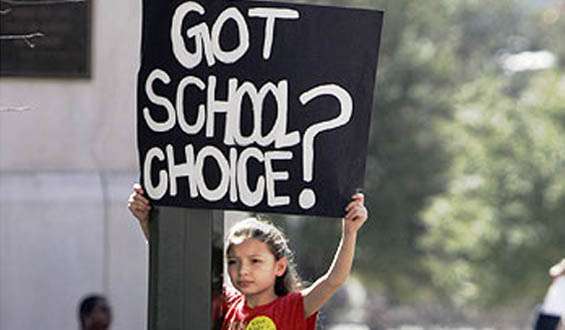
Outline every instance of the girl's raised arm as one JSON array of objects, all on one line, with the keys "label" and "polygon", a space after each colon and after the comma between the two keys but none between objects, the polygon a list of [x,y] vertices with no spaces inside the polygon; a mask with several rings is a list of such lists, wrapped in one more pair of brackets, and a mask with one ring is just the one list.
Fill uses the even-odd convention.
[{"label": "girl's raised arm", "polygon": [[332,296],[340,286],[344,284],[350,273],[352,265],[356,243],[358,231],[368,218],[368,213],[364,205],[364,195],[359,193],[352,196],[352,200],[345,209],[346,214],[342,221],[342,237],[334,259],[327,273],[321,277],[311,286],[301,291],[304,298],[304,312],[306,318],[318,311]]},{"label": "girl's raised arm", "polygon": [[151,207],[149,200],[145,197],[143,189],[140,184],[136,183],[133,186],[133,190],[128,200],[128,208],[138,221],[147,241],[149,240],[149,214]]}]

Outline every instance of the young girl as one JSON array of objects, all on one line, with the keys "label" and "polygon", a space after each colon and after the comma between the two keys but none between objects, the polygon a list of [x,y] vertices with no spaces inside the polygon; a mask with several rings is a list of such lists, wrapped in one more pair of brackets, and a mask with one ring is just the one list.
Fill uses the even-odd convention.
[{"label": "young girl", "polygon": [[[317,313],[347,279],[351,269],[358,231],[367,219],[368,214],[364,204],[364,195],[359,193],[354,195],[344,211],[345,215],[342,221],[342,237],[334,259],[326,274],[321,277],[307,288],[303,288],[292,261],[292,253],[282,232],[272,225],[252,218],[236,224],[231,230],[226,241],[226,257],[229,277],[235,289],[225,289],[223,330],[257,329],[306,330],[315,329]],[[128,201],[128,207],[139,222],[147,239],[149,235],[148,226],[150,205],[141,187],[136,183]]]}]

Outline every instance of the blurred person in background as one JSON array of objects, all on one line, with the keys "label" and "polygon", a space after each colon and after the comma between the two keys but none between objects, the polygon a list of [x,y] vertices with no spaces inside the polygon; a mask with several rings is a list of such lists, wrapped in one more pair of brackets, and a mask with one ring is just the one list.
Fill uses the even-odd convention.
[{"label": "blurred person in background", "polygon": [[552,282],[548,289],[543,303],[538,310],[534,326],[534,330],[550,330],[565,329],[565,320],[563,319],[565,316],[565,259],[562,259],[560,262],[550,268],[549,273],[552,279]]},{"label": "blurred person in background", "polygon": [[106,298],[104,296],[96,294],[90,294],[82,299],[79,305],[78,313],[81,330],[105,330],[110,329],[112,318],[111,309]]}]

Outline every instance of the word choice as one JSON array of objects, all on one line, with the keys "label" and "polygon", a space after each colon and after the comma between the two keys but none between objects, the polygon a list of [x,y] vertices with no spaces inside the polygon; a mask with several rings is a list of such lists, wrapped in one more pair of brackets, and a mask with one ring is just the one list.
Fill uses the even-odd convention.
[{"label": "word choice", "polygon": [[[207,146],[195,153],[193,145],[185,145],[184,152],[186,161],[178,164],[175,159],[173,146],[169,144],[165,147],[165,151],[158,147],[153,147],[146,153],[143,170],[145,187],[149,197],[153,199],[160,199],[168,192],[171,197],[177,196],[177,180],[183,178],[188,181],[189,193],[191,198],[201,197],[208,201],[213,202],[221,200],[228,194],[230,201],[234,203],[239,201],[249,207],[256,206],[264,200],[265,194],[267,203],[270,207],[290,205],[290,196],[277,196],[275,186],[277,181],[287,181],[290,177],[288,171],[275,171],[272,163],[292,159],[293,155],[291,151],[270,151],[264,152],[254,147],[245,148],[240,154],[235,148],[230,148],[228,158],[219,149],[213,146]],[[204,174],[204,168],[207,158],[215,163],[220,171],[220,179],[218,184],[211,188]],[[264,172],[258,176],[254,187],[250,187],[248,176],[248,163],[252,160],[263,164]],[[153,164],[160,163],[166,163],[166,169],[160,169],[158,182],[153,182],[151,176]]]}]

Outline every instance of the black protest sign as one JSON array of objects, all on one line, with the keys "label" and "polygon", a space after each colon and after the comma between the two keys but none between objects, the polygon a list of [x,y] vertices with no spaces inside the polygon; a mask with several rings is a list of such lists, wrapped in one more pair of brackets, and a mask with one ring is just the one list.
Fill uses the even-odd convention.
[{"label": "black protest sign", "polygon": [[363,186],[369,129],[383,12],[376,11],[250,1],[163,1],[145,0],[143,11],[142,60],[138,78],[138,142],[142,183],[148,196],[156,205],[200,208],[241,210],[340,217],[355,190]]}]

